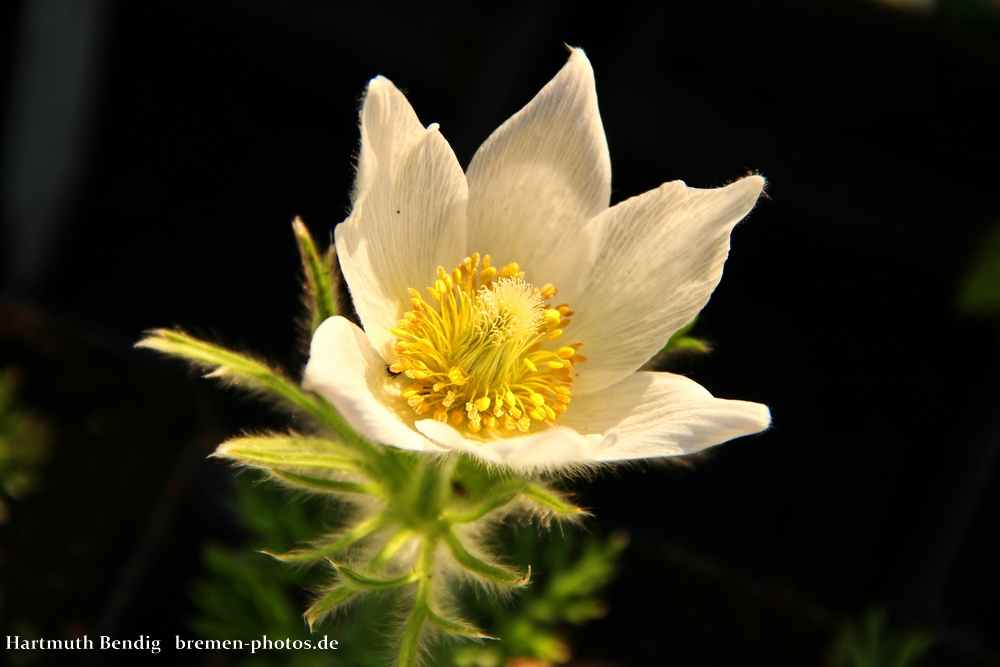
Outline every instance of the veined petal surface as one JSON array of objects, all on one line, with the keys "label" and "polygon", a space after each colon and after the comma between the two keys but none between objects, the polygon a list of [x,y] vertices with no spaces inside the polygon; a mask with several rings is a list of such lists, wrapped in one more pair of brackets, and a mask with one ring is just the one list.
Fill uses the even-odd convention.
[{"label": "veined petal surface", "polygon": [[319,326],[314,334],[310,349],[310,358],[304,373],[303,386],[321,395],[333,404],[350,426],[369,439],[404,449],[420,451],[443,451],[413,428],[415,414],[401,395],[400,384],[386,372],[385,362],[371,344],[365,332],[343,317],[336,316],[328,319]]},{"label": "veined petal surface", "polygon": [[477,151],[468,169],[469,198],[468,217],[468,249],[492,256],[499,265],[517,261],[529,280],[538,285],[554,283],[563,291],[574,281],[573,270],[592,249],[582,231],[586,222],[609,206],[611,174],[608,148],[598,109],[593,70],[583,51],[574,48],[566,65],[532,101],[498,128]]},{"label": "veined petal surface", "polygon": [[482,442],[468,439],[450,425],[430,419],[416,421],[416,429],[438,444],[448,449],[465,452],[482,459],[522,470],[541,470],[560,467],[568,464],[593,461],[606,446],[614,442],[615,435],[608,442],[602,434],[583,435],[572,429],[558,426],[527,435]]},{"label": "veined petal surface", "polygon": [[589,360],[578,367],[574,396],[605,388],[634,371],[655,354],[677,330],[692,320],[708,301],[719,281],[729,251],[731,230],[752,209],[764,185],[764,178],[751,176],[719,189],[694,189],[679,180],[619,203],[590,222],[599,240],[599,252],[588,274],[579,277],[583,287],[574,301],[573,338],[585,344],[581,351]]},{"label": "veined petal surface", "polygon": [[691,453],[736,438],[765,430],[770,425],[770,412],[766,406],[750,402],[714,398],[704,387],[685,377],[668,373],[636,372],[608,388],[574,398],[573,409],[561,416],[561,424],[585,435],[596,433],[617,436],[617,442],[594,455],[596,461],[611,461],[671,456]]},{"label": "veined petal surface", "polygon": [[379,77],[370,81],[361,115],[361,146],[352,214],[335,229],[337,253],[357,311],[372,344],[384,360],[392,360],[394,337],[389,331],[409,307],[408,287],[420,289],[434,282],[437,266],[455,266],[465,253],[465,212],[467,192],[465,176],[450,146],[434,126],[424,129],[404,95],[387,79]]},{"label": "veined petal surface", "polygon": [[[702,386],[681,376],[635,371],[703,308],[721,278],[733,227],[753,208],[765,181],[753,175],[720,189],[698,190],[677,181],[610,207],[610,159],[597,104],[592,67],[583,52],[573,48],[568,62],[531,102],[494,132],[478,151],[465,175],[435,125],[425,129],[404,97],[386,78],[371,81],[362,111],[362,138],[352,215],[336,229],[336,246],[364,331],[336,316],[317,328],[303,384],[331,400],[352,427],[373,440],[405,449],[433,452],[463,451],[489,462],[527,471],[540,471],[578,464],[684,454],[768,428],[771,413],[762,404],[713,398]],[[461,425],[433,420],[427,405],[444,405],[447,381],[463,387],[468,358],[449,372],[397,358],[393,329],[408,331],[398,320],[417,321],[425,314],[410,311],[409,288],[423,291],[435,282],[439,265],[448,271],[474,252],[491,256],[494,268],[517,262],[527,281],[539,288],[550,282],[560,290],[553,304],[568,302],[575,313],[559,359],[574,359],[572,397],[553,408],[531,433],[488,431],[498,423]],[[449,360],[453,335],[422,335],[406,344]],[[419,394],[431,404],[401,397],[405,386],[426,381],[429,372],[442,387]],[[387,374],[387,364],[397,362],[408,378]],[[541,349],[548,350],[559,335],[556,331]],[[436,286],[429,294],[437,301],[444,291]],[[569,368],[554,358],[548,368]]]}]

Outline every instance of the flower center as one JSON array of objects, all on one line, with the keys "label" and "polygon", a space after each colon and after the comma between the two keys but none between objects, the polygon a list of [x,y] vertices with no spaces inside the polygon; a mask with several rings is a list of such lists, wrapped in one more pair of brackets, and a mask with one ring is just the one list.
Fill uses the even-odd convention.
[{"label": "flower center", "polygon": [[529,433],[534,420],[554,425],[557,415],[566,410],[570,400],[573,362],[587,361],[578,352],[581,342],[551,350],[541,350],[543,343],[560,339],[572,313],[567,303],[553,307],[548,302],[558,291],[550,283],[539,289],[526,282],[516,262],[499,269],[491,266],[490,257],[474,254],[449,273],[438,267],[438,279],[427,291],[437,306],[424,300],[416,289],[409,289],[412,308],[392,331],[399,338],[394,348],[400,359],[389,367],[393,373],[403,373],[415,382],[401,394],[419,415],[432,411],[435,420],[465,426],[475,434],[484,427],[499,434]]}]

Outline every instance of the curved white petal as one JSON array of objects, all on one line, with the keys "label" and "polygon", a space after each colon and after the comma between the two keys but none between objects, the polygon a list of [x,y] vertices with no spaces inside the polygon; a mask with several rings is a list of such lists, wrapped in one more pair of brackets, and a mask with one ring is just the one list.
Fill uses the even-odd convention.
[{"label": "curved white petal", "polygon": [[667,373],[638,372],[605,389],[574,398],[568,411],[559,418],[561,424],[585,434],[617,434],[617,442],[596,454],[598,462],[672,456],[691,453],[736,438],[765,430],[770,425],[770,412],[766,406],[750,402],[714,398],[704,387],[685,377]]},{"label": "curved white petal", "polygon": [[528,281],[538,285],[552,283],[561,289],[569,289],[576,261],[588,253],[589,243],[581,233],[586,222],[609,206],[610,194],[610,158],[598,109],[593,70],[582,50],[572,49],[568,62],[534,99],[497,129],[478,150],[469,165],[468,251],[492,255],[495,264],[519,263]]},{"label": "curved white petal", "polygon": [[379,77],[370,81],[361,114],[361,148],[352,214],[335,230],[337,253],[357,311],[372,344],[386,360],[395,358],[391,348],[395,341],[389,330],[409,307],[408,287],[422,291],[434,282],[438,265],[450,270],[465,256],[465,210],[467,191],[465,178],[453,151],[434,125],[424,129],[402,93],[387,79]]},{"label": "curved white petal", "polygon": [[558,467],[577,462],[593,461],[603,449],[615,441],[615,435],[608,439],[600,434],[583,435],[571,429],[559,426],[528,435],[515,436],[484,442],[479,442],[465,437],[453,426],[430,419],[416,421],[416,428],[436,443],[448,449],[464,452],[487,461],[522,470],[540,470]]},{"label": "curved white petal", "polygon": [[310,357],[304,373],[303,386],[329,400],[352,428],[374,441],[400,448],[419,451],[442,451],[442,449],[414,430],[413,423],[416,415],[399,393],[401,384],[387,373],[385,362],[370,343],[364,331],[342,317],[337,316],[328,319],[315,330],[310,349]]},{"label": "curved white petal", "polygon": [[763,177],[749,176],[721,189],[694,189],[677,180],[618,204],[590,222],[600,239],[600,251],[588,275],[578,277],[584,286],[571,305],[576,314],[566,336],[584,344],[581,352],[589,361],[578,365],[574,396],[605,388],[633,372],[660,349],[673,333],[692,320],[708,301],[720,279],[729,250],[731,229],[752,209],[764,185]]}]

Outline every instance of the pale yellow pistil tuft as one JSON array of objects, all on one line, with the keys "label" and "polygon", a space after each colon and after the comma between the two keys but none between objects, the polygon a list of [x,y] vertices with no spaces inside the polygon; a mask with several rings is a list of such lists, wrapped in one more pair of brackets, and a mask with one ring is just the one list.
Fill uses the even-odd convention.
[{"label": "pale yellow pistil tuft", "polygon": [[577,352],[581,342],[551,350],[540,349],[544,342],[560,339],[573,314],[566,303],[555,307],[546,302],[558,292],[552,284],[537,288],[526,282],[516,262],[499,269],[492,266],[488,255],[482,259],[475,253],[449,274],[440,266],[436,282],[426,290],[438,307],[424,300],[416,289],[409,289],[412,308],[392,331],[399,338],[394,348],[400,359],[389,368],[395,373],[403,373],[415,382],[402,392],[408,403],[420,415],[430,414],[439,421],[462,425],[475,434],[485,428],[500,435],[530,432],[533,421],[554,425],[556,417],[567,409],[570,400],[573,363],[587,360]]}]

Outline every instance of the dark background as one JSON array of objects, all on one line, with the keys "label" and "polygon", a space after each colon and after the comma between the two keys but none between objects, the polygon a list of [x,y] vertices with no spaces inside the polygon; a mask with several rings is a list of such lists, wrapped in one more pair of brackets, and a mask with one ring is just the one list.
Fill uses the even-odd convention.
[{"label": "dark background", "polygon": [[[54,422],[55,444],[35,495],[11,504],[10,522],[0,528],[1,635],[32,626],[43,636],[186,636],[202,541],[241,536],[226,508],[230,470],[202,457],[240,429],[281,424],[267,409],[215,389],[175,364],[130,348],[148,327],[176,325],[266,357],[294,373],[302,366],[298,261],[289,223],[298,214],[323,238],[347,213],[360,96],[369,77],[384,73],[405,91],[423,123],[438,122],[464,166],[485,137],[554,75],[567,57],[562,42],[584,47],[593,64],[613,165],[613,202],[677,178],[699,188],[720,185],[753,171],[769,178],[768,195],[735,233],[723,281],[694,331],[714,348],[707,358],[679,360],[677,368],[721,396],[771,405],[775,424],[769,432],[722,446],[689,465],[639,465],[577,485],[597,532],[626,527],[633,539],[620,578],[607,593],[611,614],[576,637],[578,656],[629,665],[818,665],[839,624],[877,605],[889,607],[895,627],[929,627],[940,639],[927,662],[934,665],[1000,665],[1000,482],[995,461],[1000,438],[1000,340],[994,322],[961,316],[955,300],[981,237],[1000,213],[1000,7],[968,1],[916,12],[850,0],[609,3],[593,10],[572,2],[337,4],[320,0],[205,0],[198,2],[50,2],[58,11],[24,1],[0,5],[0,93],[3,97],[0,364],[19,370],[22,402]],[[168,651],[145,659],[162,665],[201,659]]]}]

